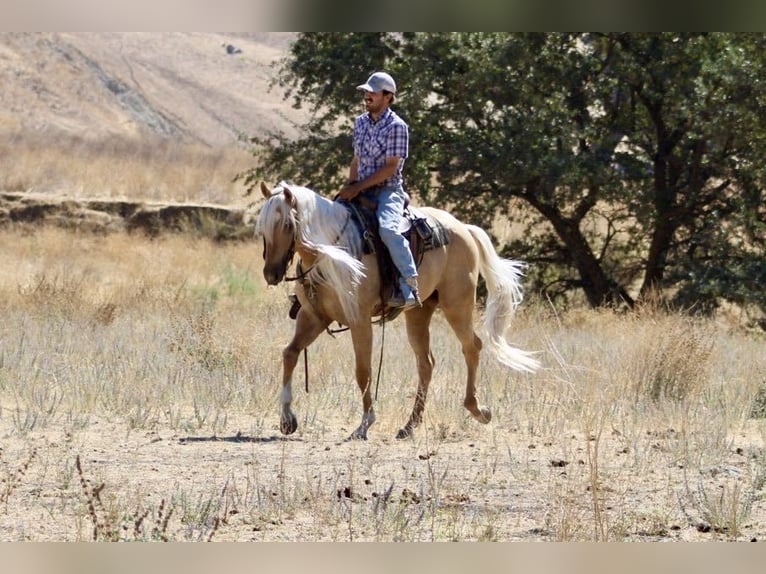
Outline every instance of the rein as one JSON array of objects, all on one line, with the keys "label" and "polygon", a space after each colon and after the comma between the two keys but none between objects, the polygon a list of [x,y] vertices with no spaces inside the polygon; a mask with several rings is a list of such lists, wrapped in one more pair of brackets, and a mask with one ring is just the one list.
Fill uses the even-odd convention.
[{"label": "rein", "polygon": [[[303,271],[302,266],[298,265],[300,270],[295,276],[291,277],[285,276],[283,280],[286,282],[301,281],[307,277],[313,269],[314,269],[315,265],[310,266],[307,270]],[[291,259],[292,261],[292,256]]]},{"label": "rein", "polygon": [[[382,317],[378,322],[381,326],[382,330],[381,335],[381,341],[377,375],[376,379],[374,400],[377,401],[378,397],[378,390],[382,372],[385,337],[385,325],[387,321]],[[308,395],[309,392],[309,381],[308,360],[307,353],[308,347],[305,347],[303,351],[304,359],[304,374],[305,390]],[[334,338],[335,334],[349,330],[348,327],[332,330],[328,327],[326,332]]]},{"label": "rein", "polygon": [[[379,384],[381,378],[385,337],[385,317],[376,322],[380,323],[382,327],[381,343],[375,389],[374,399],[377,401]],[[286,282],[301,281],[305,281],[316,265],[316,262],[304,271],[299,261],[297,265],[297,271],[295,276],[286,276],[282,279]],[[309,394],[309,378],[308,357],[307,353],[308,347],[303,349],[305,391]],[[351,212],[348,212],[348,216],[345,221],[333,244],[337,245],[344,234],[352,217]],[[289,249],[289,253],[287,267],[291,265],[295,255],[296,238],[294,233],[292,242]],[[326,330],[328,334],[334,337],[336,333],[347,331],[349,327],[342,327],[338,329],[332,330],[328,327]],[[297,230],[297,224],[293,227]]]}]

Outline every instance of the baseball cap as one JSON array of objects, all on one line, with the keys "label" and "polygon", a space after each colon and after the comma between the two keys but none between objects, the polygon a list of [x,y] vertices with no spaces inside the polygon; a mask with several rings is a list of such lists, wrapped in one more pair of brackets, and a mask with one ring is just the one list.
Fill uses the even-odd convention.
[{"label": "baseball cap", "polygon": [[396,85],[392,77],[388,74],[384,72],[376,72],[369,77],[366,83],[357,86],[357,90],[362,90],[370,92],[374,92],[387,91],[396,94]]}]

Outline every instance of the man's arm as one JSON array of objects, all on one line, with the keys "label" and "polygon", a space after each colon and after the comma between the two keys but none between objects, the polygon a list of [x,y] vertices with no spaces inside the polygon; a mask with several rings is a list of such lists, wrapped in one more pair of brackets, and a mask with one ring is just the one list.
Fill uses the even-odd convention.
[{"label": "man's arm", "polygon": [[402,158],[395,156],[387,157],[384,165],[368,177],[361,181],[356,181],[355,176],[357,175],[358,159],[355,155],[350,168],[350,181],[339,192],[339,197],[346,200],[351,200],[367,188],[373,187],[385,181],[396,173],[400,162]]},{"label": "man's arm", "polygon": [[358,173],[359,157],[355,154],[351,162],[349,170],[349,176],[347,184],[354,182],[358,180]]}]

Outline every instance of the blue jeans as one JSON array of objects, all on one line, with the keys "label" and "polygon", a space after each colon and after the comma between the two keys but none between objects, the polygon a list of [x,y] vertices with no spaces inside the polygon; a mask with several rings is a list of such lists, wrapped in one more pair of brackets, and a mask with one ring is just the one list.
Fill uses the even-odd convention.
[{"label": "blue jeans", "polygon": [[388,250],[393,262],[403,279],[417,276],[417,269],[407,241],[399,232],[404,207],[407,196],[401,185],[391,187],[385,187],[376,194],[367,195],[372,199],[378,201],[376,215],[379,222],[379,233],[382,241]]}]

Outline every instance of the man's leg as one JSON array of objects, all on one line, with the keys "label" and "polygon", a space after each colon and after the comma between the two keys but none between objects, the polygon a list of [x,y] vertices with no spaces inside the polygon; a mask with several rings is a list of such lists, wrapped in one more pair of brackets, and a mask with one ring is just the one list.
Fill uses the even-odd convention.
[{"label": "man's leg", "polygon": [[400,285],[404,299],[403,301],[391,301],[399,306],[420,306],[417,281],[417,269],[407,241],[399,232],[405,200],[405,192],[401,189],[389,189],[382,190],[378,196],[377,216],[379,221],[381,239],[388,250],[393,262],[401,276]]}]

